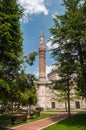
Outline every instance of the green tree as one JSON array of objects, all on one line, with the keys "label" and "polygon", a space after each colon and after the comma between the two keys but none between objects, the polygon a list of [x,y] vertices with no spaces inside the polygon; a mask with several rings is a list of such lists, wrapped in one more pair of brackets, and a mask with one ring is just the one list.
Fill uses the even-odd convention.
[{"label": "green tree", "polygon": [[64,64],[64,67],[63,66],[59,66],[57,71],[59,76],[60,76],[60,79],[56,80],[54,80],[52,81],[54,89],[57,91],[56,94],[57,100],[60,102],[64,102],[65,104],[65,109],[68,113],[69,116],[71,116],[71,110],[70,101],[72,101],[75,97],[75,93],[76,91],[74,87],[75,85],[74,78],[76,77],[71,74],[73,73],[69,71],[71,70],[72,72],[71,67],[68,72],[68,68],[64,68],[66,67],[68,67],[68,66]]},{"label": "green tree", "polygon": [[59,89],[55,89],[58,90],[56,92],[58,93],[55,93],[56,97],[55,100],[57,100],[59,102],[64,102],[65,104],[65,110],[67,113],[68,109],[67,105],[68,107],[67,98],[68,100],[67,95],[67,91],[63,91],[61,87],[60,91]]},{"label": "green tree", "polygon": [[1,96],[0,94],[0,98],[3,98],[3,95],[5,95],[5,93],[9,93],[11,91],[11,87],[14,82],[13,82],[16,78],[19,70],[20,68],[22,52],[22,43],[23,39],[22,38],[22,34],[20,28],[20,19],[22,15],[22,11],[20,10],[19,6],[16,1],[17,0],[10,0],[12,1],[6,0],[0,0],[0,91],[2,94]]},{"label": "green tree", "polygon": [[65,7],[65,11],[63,15],[56,15],[54,19],[54,27],[50,29],[50,31],[53,35],[52,45],[53,44],[57,44],[57,48],[53,49],[52,50],[52,55],[56,61],[58,65],[59,67],[60,65],[60,69],[59,73],[63,73],[63,76],[61,74],[60,76],[65,77],[69,83],[68,83],[70,86],[70,81],[72,80],[72,76],[82,77],[81,78],[83,85],[84,98],[85,96],[86,98],[86,14],[85,16],[86,10],[86,1],[83,1],[83,4],[81,0],[63,0],[64,4],[63,4]]},{"label": "green tree", "polygon": [[19,99],[17,101],[21,103],[23,103],[27,105],[35,105],[37,101],[36,89],[35,85],[36,77],[35,79],[34,75],[29,74],[25,74],[24,71],[22,71],[17,78],[17,81],[16,81],[18,85],[19,91]]},{"label": "green tree", "polygon": [[[57,72],[60,78],[60,79],[54,82],[55,86],[56,89],[61,91],[62,89],[63,94],[65,91],[66,95],[68,109],[68,115],[71,116],[70,109],[70,105],[71,95],[71,91],[73,84],[75,75],[73,75],[75,68],[73,65],[74,64],[70,64],[74,61],[71,59],[70,53],[66,53],[68,52],[66,51],[67,52],[62,53],[58,58],[59,58],[58,62],[59,60],[59,64],[57,70],[53,70]],[[68,51],[69,52],[69,49]]]},{"label": "green tree", "polygon": [[36,52],[32,52],[26,57],[26,61],[31,67],[33,65],[37,55],[39,54]]},{"label": "green tree", "polygon": [[13,102],[19,102],[26,103],[31,101],[32,104],[35,104],[36,100],[36,90],[34,84],[35,79],[34,76],[25,74],[25,72],[21,72],[22,65],[20,64],[26,64],[26,61],[29,65],[33,65],[37,53],[35,52],[30,53],[28,56],[23,56],[22,41],[23,41],[22,37],[22,33],[20,27],[20,19],[22,16],[23,12],[20,8],[19,5],[16,0],[10,0],[12,1],[6,0],[0,0],[0,94],[0,100],[1,98],[3,102],[11,102],[13,105]]},{"label": "green tree", "polygon": [[63,15],[56,15],[54,19],[54,27],[50,29],[50,31],[53,35],[52,45],[53,44],[57,44],[57,48],[52,49],[52,55],[57,63],[58,65],[58,70],[57,72],[61,78],[62,82],[64,81],[66,88],[67,86],[68,98],[68,112],[70,116],[70,93],[71,83],[75,82],[74,81],[74,78],[80,76],[78,77],[82,76],[82,81],[84,89],[84,96],[86,96],[86,41],[86,14],[85,16],[86,10],[86,1],[83,1],[83,3],[81,3],[81,0],[63,0],[64,4],[63,4],[65,7],[65,11]]},{"label": "green tree", "polygon": [[72,44],[70,46],[71,51],[72,49],[73,56],[71,57],[74,57],[78,64],[77,65],[77,74],[79,77],[83,77],[80,79],[82,79],[83,87],[84,97],[86,97],[86,14],[85,16],[86,10],[85,12],[86,8],[86,0],[85,2],[84,0],[82,5],[81,3],[82,1],[80,0],[72,0],[74,1],[70,0],[71,1],[66,0],[65,2],[67,11],[66,13],[67,21],[68,28],[66,32],[68,34],[68,38],[69,38]]}]

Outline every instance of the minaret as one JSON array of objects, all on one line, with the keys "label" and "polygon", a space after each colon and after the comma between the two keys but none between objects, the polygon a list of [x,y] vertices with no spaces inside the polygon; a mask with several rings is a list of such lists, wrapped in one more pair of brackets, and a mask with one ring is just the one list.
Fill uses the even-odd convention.
[{"label": "minaret", "polygon": [[46,47],[44,41],[44,36],[43,31],[40,36],[40,43],[38,48],[39,54],[39,80],[37,84],[38,87],[37,92],[37,96],[38,100],[37,98],[37,103],[39,107],[44,107],[42,108],[46,109]]},{"label": "minaret", "polygon": [[39,51],[39,81],[40,83],[44,83],[45,85],[46,81],[46,47],[44,41],[44,36],[43,32],[41,32],[40,39],[40,44],[38,49]]}]

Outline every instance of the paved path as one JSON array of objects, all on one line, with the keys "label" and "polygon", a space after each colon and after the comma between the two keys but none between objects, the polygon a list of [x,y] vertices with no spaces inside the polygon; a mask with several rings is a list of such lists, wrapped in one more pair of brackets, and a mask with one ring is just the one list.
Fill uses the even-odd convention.
[{"label": "paved path", "polygon": [[62,115],[57,115],[57,116],[45,119],[44,119],[30,123],[23,125],[12,128],[11,130],[40,130],[48,126],[60,121],[61,120],[67,117],[69,115],[65,114],[60,114]]}]

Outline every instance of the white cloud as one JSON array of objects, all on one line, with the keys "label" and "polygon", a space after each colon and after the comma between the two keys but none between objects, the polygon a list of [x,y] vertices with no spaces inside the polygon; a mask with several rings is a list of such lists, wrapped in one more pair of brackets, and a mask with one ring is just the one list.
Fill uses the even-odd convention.
[{"label": "white cloud", "polygon": [[38,69],[34,72],[33,73],[37,79],[38,77],[39,79],[39,73]]},{"label": "white cloud", "polygon": [[48,50],[53,49],[58,47],[58,44],[54,44],[54,46],[52,43],[53,39],[53,35],[50,39],[50,41],[46,43],[47,48]]},{"label": "white cloud", "polygon": [[44,15],[48,15],[48,9],[46,8],[44,0],[18,0],[18,2],[20,5],[24,10],[24,17],[23,18],[27,23],[28,19],[28,15],[37,14],[44,13]]},{"label": "white cloud", "polygon": [[56,15],[59,15],[57,11],[55,11],[52,15],[52,16],[54,19]]},{"label": "white cloud", "polygon": [[[51,72],[53,68],[53,66],[46,66],[46,77],[47,79],[47,74]],[[35,72],[32,73],[34,74],[36,78],[39,78],[39,72],[37,67]]]},{"label": "white cloud", "polygon": [[47,74],[51,72],[53,68],[53,66],[46,66],[46,77],[47,75]]},{"label": "white cloud", "polygon": [[53,43],[50,41],[46,43],[47,48],[49,51],[52,47],[51,44]]}]

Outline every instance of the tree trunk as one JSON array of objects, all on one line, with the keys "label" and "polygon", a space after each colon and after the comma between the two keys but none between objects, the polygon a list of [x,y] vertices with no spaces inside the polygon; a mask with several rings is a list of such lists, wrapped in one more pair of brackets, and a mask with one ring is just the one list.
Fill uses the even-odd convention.
[{"label": "tree trunk", "polygon": [[83,83],[84,91],[84,95],[86,99],[86,73],[83,73],[82,76]]},{"label": "tree trunk", "polygon": [[68,82],[68,96],[67,94],[68,98],[68,116],[70,117],[71,116],[70,107],[70,92],[69,83],[69,79]]},{"label": "tree trunk", "polygon": [[65,100],[65,110],[67,113],[67,102]]},{"label": "tree trunk", "polygon": [[84,96],[86,99],[86,71],[84,66],[85,62],[85,60],[83,56],[83,55],[82,51],[83,52],[82,48],[80,44],[78,44],[78,53],[80,60],[81,69],[82,73],[82,79],[84,90]]},{"label": "tree trunk", "polygon": [[12,104],[12,114],[14,112],[13,109],[13,101]]}]

